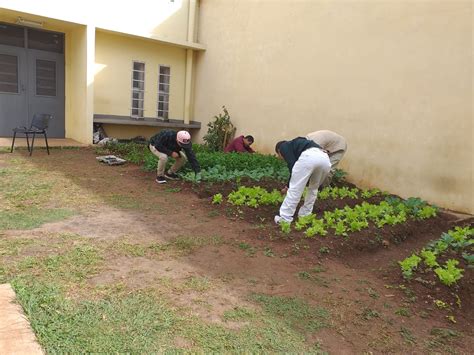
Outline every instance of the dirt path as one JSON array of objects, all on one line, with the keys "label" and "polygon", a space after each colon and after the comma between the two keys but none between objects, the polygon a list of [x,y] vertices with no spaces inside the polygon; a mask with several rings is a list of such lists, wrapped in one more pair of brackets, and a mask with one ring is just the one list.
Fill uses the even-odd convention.
[{"label": "dirt path", "polygon": [[[110,167],[96,163],[92,150],[53,150],[50,157],[40,151],[32,158],[26,158],[23,151],[12,155],[0,154],[0,167],[11,164],[13,159],[20,159],[23,166],[34,168],[58,179],[55,183],[63,195],[57,204],[78,211],[74,216],[30,230],[9,230],[2,232],[6,238],[41,238],[60,233],[80,236],[105,247],[106,255],[105,266],[87,282],[92,287],[102,287],[119,283],[132,290],[156,287],[173,300],[175,306],[209,322],[239,330],[242,322],[223,322],[222,314],[237,307],[258,307],[251,299],[252,293],[286,297],[296,297],[329,310],[330,326],[307,334],[307,341],[320,343],[324,351],[340,354],[365,353],[420,353],[456,351],[467,354],[473,343],[470,323],[452,324],[435,308],[430,315],[423,313],[406,299],[410,296],[390,280],[384,278],[379,264],[367,269],[367,264],[351,264],[304,249],[304,243],[283,245],[262,236],[260,225],[227,219],[224,212],[208,207],[208,203],[189,191],[179,191],[179,185],[167,184],[161,187],[155,183],[152,174],[144,172],[134,165]],[[437,328],[451,328],[463,333],[461,338],[448,339],[432,332]],[[385,259],[384,267],[394,262],[388,253],[377,260]],[[189,345],[183,340],[183,349]]]}]

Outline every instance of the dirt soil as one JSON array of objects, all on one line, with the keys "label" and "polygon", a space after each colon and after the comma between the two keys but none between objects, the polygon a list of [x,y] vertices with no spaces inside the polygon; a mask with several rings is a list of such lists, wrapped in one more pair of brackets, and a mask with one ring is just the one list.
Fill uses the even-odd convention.
[{"label": "dirt soil", "polygon": [[[319,340],[326,352],[341,354],[364,353],[422,353],[454,351],[468,355],[474,347],[472,322],[474,318],[473,287],[473,270],[466,268],[465,276],[455,292],[463,301],[459,308],[451,290],[440,286],[436,288],[414,281],[408,283],[401,278],[397,262],[454,226],[470,222],[457,223],[455,216],[445,213],[427,221],[415,221],[381,230],[370,227],[345,239],[331,235],[309,239],[297,231],[285,236],[272,222],[279,207],[241,208],[240,212],[228,205],[212,206],[209,197],[218,192],[226,195],[236,187],[233,183],[196,186],[181,182],[171,182],[161,185],[154,183],[154,175],[132,164],[112,167],[97,163],[93,149],[53,150],[50,156],[39,150],[30,161],[45,171],[58,172],[69,178],[87,193],[96,196],[99,201],[94,208],[87,207],[78,215],[63,221],[46,224],[25,234],[38,236],[56,231],[75,233],[98,241],[127,240],[139,243],[170,242],[181,236],[219,236],[224,242],[218,245],[207,245],[188,254],[173,258],[130,257],[111,254],[107,262],[107,270],[90,280],[95,285],[108,285],[120,280],[133,288],[144,288],[166,278],[176,283],[194,277],[207,277],[215,285],[206,294],[175,291],[175,300],[178,306],[190,307],[195,314],[210,322],[219,322],[224,311],[249,302],[249,294],[258,293],[302,298],[311,304],[324,306],[330,310],[332,327],[313,333],[310,338]],[[435,328],[448,328],[461,332],[463,337],[439,344],[431,331]],[[361,202],[352,200],[331,201],[317,201],[315,213]],[[439,310],[433,303],[438,298],[450,303],[450,310]],[[279,183],[268,181],[254,185],[280,189]],[[144,208],[135,208],[125,203],[130,200],[139,203]],[[403,329],[409,329],[414,341],[407,340]],[[18,235],[18,231],[7,231],[5,235]],[[119,203],[110,196],[121,195]],[[449,321],[448,315],[454,316],[456,323]],[[210,306],[199,306],[204,299]]]}]

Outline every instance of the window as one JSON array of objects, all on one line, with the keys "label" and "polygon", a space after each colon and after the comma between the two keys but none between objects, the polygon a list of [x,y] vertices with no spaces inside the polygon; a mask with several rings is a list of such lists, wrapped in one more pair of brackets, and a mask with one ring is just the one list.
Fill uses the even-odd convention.
[{"label": "window", "polygon": [[51,52],[64,53],[64,34],[46,31],[28,29],[28,48],[33,49],[42,50]]},{"label": "window", "polygon": [[44,60],[36,59],[36,95],[45,96],[56,96],[56,63],[53,61]]},{"label": "window", "polygon": [[18,60],[16,56],[0,54],[0,92],[9,93],[18,93]]},{"label": "window", "polygon": [[132,80],[132,98],[131,117],[138,118],[144,117],[144,99],[145,77],[145,63],[141,62],[133,61]]},{"label": "window", "polygon": [[157,116],[166,120],[170,119],[169,118],[169,104],[170,82],[170,67],[166,66],[160,65],[159,69],[158,92],[158,105]]}]

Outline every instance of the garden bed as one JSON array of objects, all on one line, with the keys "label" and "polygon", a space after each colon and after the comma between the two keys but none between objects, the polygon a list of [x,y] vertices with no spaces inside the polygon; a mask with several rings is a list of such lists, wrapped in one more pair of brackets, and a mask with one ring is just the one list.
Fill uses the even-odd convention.
[{"label": "garden bed", "polygon": [[[194,180],[194,174],[186,171],[181,175],[184,181],[170,182],[167,187],[178,191],[195,193],[203,202],[203,207],[208,208],[213,215],[224,215],[229,219],[246,221],[253,226],[252,231],[238,236],[243,241],[250,244],[256,241],[272,241],[271,248],[266,252],[269,256],[282,257],[297,256],[302,259],[318,261],[334,259],[362,272],[371,272],[386,280],[388,294],[392,293],[410,303],[410,307],[421,314],[432,312],[445,312],[449,322],[467,322],[474,314],[471,306],[473,293],[473,267],[458,254],[456,266],[463,270],[463,277],[450,285],[441,284],[434,273],[420,269],[421,274],[411,279],[402,276],[400,262],[415,252],[419,252],[431,241],[456,226],[457,217],[441,211],[416,198],[404,200],[380,191],[362,190],[345,181],[337,181],[334,185],[337,189],[320,192],[313,211],[313,218],[296,231],[297,219],[291,226],[276,226],[273,220],[278,213],[283,196],[278,191],[286,184],[285,166],[270,156],[212,153],[196,146],[197,153],[204,171],[201,179]],[[144,151],[143,162],[147,171],[152,171],[154,167],[154,158]],[[256,187],[257,192],[248,188],[248,196],[239,196],[239,189]],[[440,267],[446,268],[447,257],[439,257]],[[457,225],[472,225],[472,221]],[[260,198],[266,199],[268,203],[261,203]],[[263,197],[254,194],[264,193]],[[472,248],[465,252],[472,253]]]}]

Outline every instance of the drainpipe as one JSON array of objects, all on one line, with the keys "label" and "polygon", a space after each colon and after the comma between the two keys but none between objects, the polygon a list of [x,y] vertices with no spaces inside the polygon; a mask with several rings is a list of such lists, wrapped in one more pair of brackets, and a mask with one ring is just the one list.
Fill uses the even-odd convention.
[{"label": "drainpipe", "polygon": [[[193,58],[194,54],[192,49],[186,49],[186,62],[185,81],[184,114],[184,123],[189,125],[191,114],[191,106],[192,86],[193,64]],[[195,23],[196,10],[197,4],[197,0],[189,0],[188,25],[187,42],[194,43]]]}]

